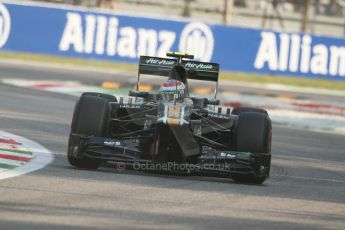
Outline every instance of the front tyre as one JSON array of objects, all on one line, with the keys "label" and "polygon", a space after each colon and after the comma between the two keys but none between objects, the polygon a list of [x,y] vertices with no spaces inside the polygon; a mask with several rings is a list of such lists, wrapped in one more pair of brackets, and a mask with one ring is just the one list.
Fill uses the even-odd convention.
[{"label": "front tyre", "polygon": [[[271,154],[271,137],[272,135],[271,122],[269,118],[265,113],[259,112],[240,112],[238,120],[236,130],[236,150],[240,152],[247,152],[256,153],[263,158],[263,154]],[[261,184],[268,178],[269,174],[270,166],[271,162],[269,157],[269,160],[265,161],[264,165],[260,165],[256,167],[257,172],[253,175],[235,175],[233,178],[235,181],[243,183],[250,183]],[[261,167],[264,167],[265,174],[257,170],[261,170]]]},{"label": "front tyre", "polygon": [[95,93],[85,93],[81,95],[81,96],[77,103],[76,103],[71,125],[71,129],[69,137],[67,155],[69,163],[74,166],[79,168],[90,169],[96,169],[100,166],[101,162],[100,160],[91,159],[83,155],[78,157],[74,152],[76,151],[78,144],[78,138],[72,135],[73,134],[89,136],[93,136],[102,137],[106,135],[108,131],[107,129],[107,125],[110,118],[109,107],[109,102],[115,102],[116,100],[115,96],[110,95]]}]

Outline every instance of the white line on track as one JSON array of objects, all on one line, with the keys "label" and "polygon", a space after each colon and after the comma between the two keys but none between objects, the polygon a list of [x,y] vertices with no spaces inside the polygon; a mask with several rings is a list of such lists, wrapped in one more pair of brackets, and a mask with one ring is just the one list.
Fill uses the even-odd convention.
[{"label": "white line on track", "polygon": [[317,181],[329,182],[338,183],[345,183],[345,180],[334,179],[322,178],[305,177],[303,176],[296,176],[284,175],[284,177],[287,177],[297,179],[307,180],[310,181],[310,180]]}]

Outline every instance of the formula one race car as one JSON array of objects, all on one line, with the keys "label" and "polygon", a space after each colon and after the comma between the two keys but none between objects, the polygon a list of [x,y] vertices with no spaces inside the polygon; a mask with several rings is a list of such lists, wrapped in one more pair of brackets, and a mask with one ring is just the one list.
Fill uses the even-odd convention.
[{"label": "formula one race car", "polygon": [[[218,82],[219,64],[193,61],[193,55],[177,52],[169,52],[165,58],[141,56],[140,60],[136,90],[130,90],[128,99],[118,98],[112,95],[91,92],[83,93],[76,104],[72,121],[68,145],[68,161],[75,167],[89,169],[97,169],[102,163],[121,164],[133,168],[142,170],[171,171],[181,171],[185,174],[198,173],[232,178],[238,182],[262,184],[269,176],[271,160],[271,121],[266,111],[258,108],[235,108],[230,112],[230,107],[223,111],[221,106],[215,109],[220,103],[216,98]],[[216,82],[214,99],[189,96],[188,79],[193,79]],[[165,81],[156,92],[139,91],[140,77],[145,74],[165,77]]]}]

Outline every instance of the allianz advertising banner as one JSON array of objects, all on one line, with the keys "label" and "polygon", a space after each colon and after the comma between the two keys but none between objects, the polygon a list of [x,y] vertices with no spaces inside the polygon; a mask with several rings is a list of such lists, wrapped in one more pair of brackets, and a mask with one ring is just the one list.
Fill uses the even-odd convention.
[{"label": "allianz advertising banner", "polygon": [[94,10],[70,8],[63,8],[57,5],[43,5],[23,3],[13,3],[3,0],[0,4],[0,51],[27,52],[43,54],[127,62],[138,62],[140,55],[165,56],[166,51],[181,51],[190,53],[195,55],[197,60],[218,62],[223,70],[309,77],[313,78],[318,77],[337,80],[345,80],[345,39],[328,38],[303,34],[280,33],[269,31],[239,28],[214,24],[206,24],[199,22],[168,20],[124,15],[113,13],[106,13]]}]

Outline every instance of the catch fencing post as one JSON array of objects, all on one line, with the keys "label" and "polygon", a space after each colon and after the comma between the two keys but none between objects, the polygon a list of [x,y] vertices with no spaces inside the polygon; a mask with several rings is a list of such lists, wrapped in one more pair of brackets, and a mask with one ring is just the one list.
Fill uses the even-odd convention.
[{"label": "catch fencing post", "polygon": [[223,11],[222,20],[223,24],[229,24],[227,23],[231,22],[233,10],[233,2],[234,4],[233,0],[224,0],[223,3]]},{"label": "catch fencing post", "polygon": [[311,0],[305,0],[304,7],[302,11],[302,17],[301,28],[301,32],[305,33],[307,29],[307,25],[309,20],[309,14],[310,10]]}]

